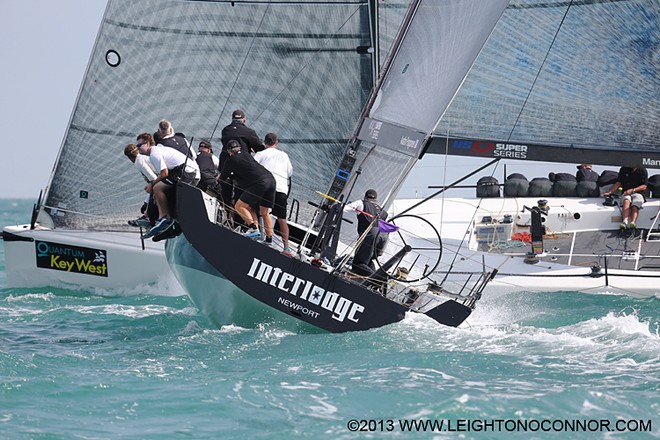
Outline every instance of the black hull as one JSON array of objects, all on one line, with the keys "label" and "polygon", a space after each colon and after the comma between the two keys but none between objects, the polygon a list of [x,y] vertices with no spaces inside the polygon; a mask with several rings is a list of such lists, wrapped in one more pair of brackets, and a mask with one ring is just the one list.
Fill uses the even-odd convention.
[{"label": "black hull", "polygon": [[[264,304],[291,317],[305,322],[317,328],[331,332],[341,332],[365,330],[397,322],[403,319],[408,308],[360,285],[349,282],[312,265],[284,255],[277,251],[209,221],[201,191],[186,184],[179,184],[177,198],[178,220],[187,241],[226,279],[243,292]],[[471,309],[451,299],[428,312],[429,316],[443,324],[457,326],[469,316]]]}]

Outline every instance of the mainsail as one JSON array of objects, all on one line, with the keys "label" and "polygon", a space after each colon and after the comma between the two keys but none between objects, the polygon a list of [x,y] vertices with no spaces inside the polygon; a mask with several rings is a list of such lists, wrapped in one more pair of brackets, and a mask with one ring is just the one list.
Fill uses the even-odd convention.
[{"label": "mainsail", "polygon": [[375,1],[312,0],[283,2],[257,1],[110,0],[108,4],[71,120],[49,183],[45,206],[56,228],[122,229],[128,219],[136,215],[144,197],[141,181],[130,163],[122,156],[123,145],[134,141],[137,133],[154,131],[160,118],[170,119],[176,130],[195,140],[210,139],[219,152],[221,128],[231,120],[231,112],[238,107],[246,111],[249,124],[262,136],[270,130],[277,133],[284,148],[297,166],[291,198],[311,200],[315,190],[327,187],[373,84],[371,44],[374,39],[370,17]]},{"label": "mainsail", "polygon": [[660,49],[660,2],[653,0],[516,0],[508,7],[459,92],[439,124],[429,152],[473,156],[509,158],[540,161],[660,167]]}]

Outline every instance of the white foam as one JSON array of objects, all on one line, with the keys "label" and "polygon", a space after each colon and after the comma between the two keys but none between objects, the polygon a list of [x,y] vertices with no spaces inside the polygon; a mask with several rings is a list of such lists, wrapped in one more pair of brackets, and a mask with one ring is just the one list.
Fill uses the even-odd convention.
[{"label": "white foam", "polygon": [[31,300],[40,300],[51,301],[55,295],[50,292],[45,293],[30,293],[22,295],[17,295],[11,294],[7,296],[4,300],[11,303],[14,302],[25,302]]},{"label": "white foam", "polygon": [[113,288],[97,288],[89,289],[87,288],[79,290],[88,290],[95,295],[102,296],[132,296],[139,295],[162,296],[172,297],[185,295],[186,293],[171,272],[160,276],[156,282],[147,284],[141,284],[129,287]]},{"label": "white foam", "polygon": [[166,314],[179,315],[194,316],[197,312],[194,308],[190,307],[180,309],[159,305],[150,305],[134,306],[118,304],[110,304],[108,305],[86,306],[68,306],[58,308],[72,310],[78,313],[84,314],[107,315],[115,315],[124,316],[132,318],[141,318]]}]

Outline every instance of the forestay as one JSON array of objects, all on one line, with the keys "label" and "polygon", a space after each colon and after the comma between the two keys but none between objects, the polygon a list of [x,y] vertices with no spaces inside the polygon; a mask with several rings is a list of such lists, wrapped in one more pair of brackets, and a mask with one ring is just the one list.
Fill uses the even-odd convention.
[{"label": "forestay", "polygon": [[145,131],[153,132],[161,118],[172,120],[175,130],[197,140],[211,138],[217,155],[220,149],[220,131],[230,120],[232,111],[239,107],[247,113],[247,123],[262,136],[269,131],[278,133],[282,147],[296,164],[294,199],[311,200],[315,191],[328,185],[373,84],[371,68],[369,10],[368,1],[310,0],[298,2],[238,1],[111,0],[108,4],[73,114],[52,174],[45,203],[56,227],[116,230],[124,227],[127,219],[135,217],[144,198],[143,183],[129,161],[122,154],[124,144],[134,142],[137,134]]}]

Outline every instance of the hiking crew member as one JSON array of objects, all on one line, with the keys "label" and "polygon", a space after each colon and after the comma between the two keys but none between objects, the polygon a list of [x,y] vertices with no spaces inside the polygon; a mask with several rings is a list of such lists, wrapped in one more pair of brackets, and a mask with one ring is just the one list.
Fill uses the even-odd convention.
[{"label": "hiking crew member", "polygon": [[[645,167],[621,167],[616,181],[608,192],[602,194],[607,197],[620,188],[622,189],[623,202],[622,211],[622,222],[619,229],[636,228],[635,222],[637,218],[639,210],[645,201],[645,195],[647,191],[648,173]],[[630,224],[627,223],[630,216]]]},{"label": "hiking crew member", "polygon": [[212,147],[210,143],[206,141],[200,141],[196,161],[200,169],[201,177],[197,186],[203,191],[207,191],[207,189],[211,189],[215,193],[218,173],[217,162],[213,159],[218,159],[212,155]]},{"label": "hiking crew member", "polygon": [[196,154],[185,137],[182,133],[174,133],[173,127],[169,121],[162,119],[158,125],[158,131],[160,138],[157,144],[172,148],[194,160],[196,159]]},{"label": "hiking crew member", "polygon": [[176,188],[174,186],[179,178],[184,182],[195,186],[199,181],[200,177],[200,172],[196,162],[180,152],[172,148],[166,147],[161,144],[154,146],[146,144],[142,144],[139,149],[141,153],[149,156],[152,164],[158,173],[157,177],[145,187],[146,191],[154,194],[158,206],[159,218],[154,226],[142,237],[149,238],[159,234],[167,229],[175,223],[172,217],[172,207],[169,205],[168,194]]}]

